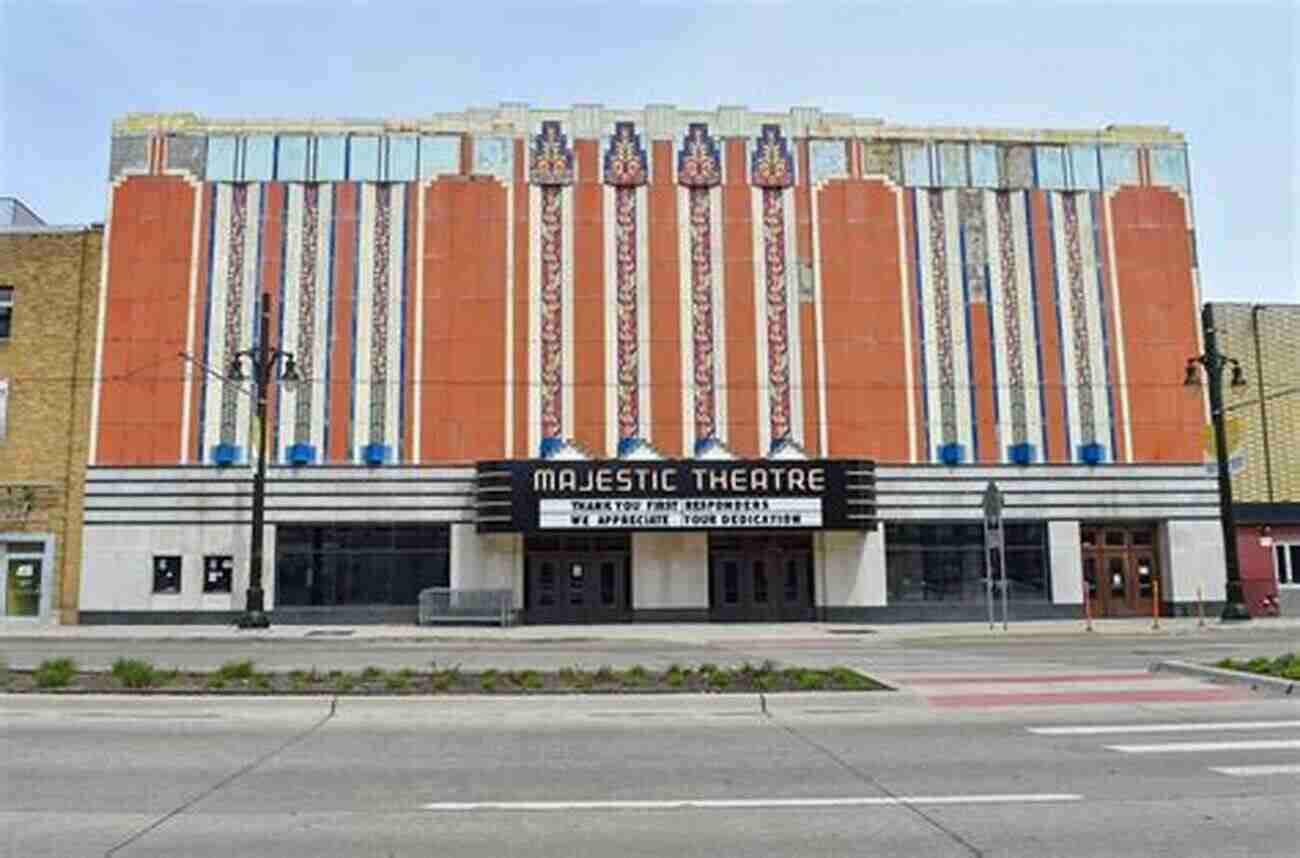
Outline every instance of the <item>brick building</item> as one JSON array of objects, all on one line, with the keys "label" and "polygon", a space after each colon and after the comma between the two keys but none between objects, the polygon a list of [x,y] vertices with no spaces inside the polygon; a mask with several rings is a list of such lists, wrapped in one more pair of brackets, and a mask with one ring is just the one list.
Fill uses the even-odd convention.
[{"label": "brick building", "polygon": [[1241,364],[1248,384],[1236,388],[1225,386],[1230,452],[1239,462],[1232,479],[1238,529],[1238,547],[1246,604],[1259,614],[1263,597],[1276,594],[1286,615],[1300,614],[1300,304],[1214,303],[1212,307],[1220,350]]},{"label": "brick building", "polygon": [[0,576],[0,614],[4,621],[76,621],[80,581],[82,508],[88,447],[91,382],[94,360],[96,313],[104,235],[100,227],[45,226],[16,200],[15,209],[25,214],[0,228],[0,493]]},{"label": "brick building", "polygon": [[1098,613],[1124,615],[1223,599],[1223,572],[1214,483],[1199,461],[1204,397],[1181,386],[1185,358],[1199,352],[1196,247],[1184,137],[1162,126],[1117,126],[1081,131],[908,126],[803,108],[784,111],[503,107],[406,120],[217,120],[186,114],[128,116],[114,124],[103,315],[91,436],[82,619],[226,619],[244,603],[253,445],[248,390],[222,376],[236,351],[251,347],[263,302],[270,306],[274,343],[294,354],[303,383],[272,391],[266,537],[273,568],[267,585],[277,620],[413,616],[415,592],[428,585],[509,590],[525,620],[983,617],[987,595],[980,499],[990,479],[1005,491],[1008,594],[1018,616],[1078,616],[1086,591]]}]

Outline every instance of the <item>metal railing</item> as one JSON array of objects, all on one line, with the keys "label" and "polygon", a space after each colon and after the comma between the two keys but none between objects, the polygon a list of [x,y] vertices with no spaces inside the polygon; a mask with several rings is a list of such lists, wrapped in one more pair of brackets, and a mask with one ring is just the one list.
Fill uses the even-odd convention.
[{"label": "metal railing", "polygon": [[495,622],[504,627],[511,625],[513,614],[513,595],[511,590],[477,590],[442,588],[427,588],[419,593],[418,624],[425,625],[440,623],[479,622]]}]

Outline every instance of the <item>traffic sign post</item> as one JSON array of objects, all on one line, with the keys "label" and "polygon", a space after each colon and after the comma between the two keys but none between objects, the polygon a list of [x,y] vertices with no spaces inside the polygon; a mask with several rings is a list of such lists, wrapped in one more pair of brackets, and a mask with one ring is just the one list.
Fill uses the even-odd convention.
[{"label": "traffic sign post", "polygon": [[1008,599],[1002,519],[1004,500],[1002,493],[994,481],[989,481],[983,497],[984,528],[986,560],[986,596],[988,607],[990,630],[994,628],[993,587],[994,561],[994,551],[996,551],[996,563],[1000,577],[1003,626],[1004,632],[1008,627]]}]

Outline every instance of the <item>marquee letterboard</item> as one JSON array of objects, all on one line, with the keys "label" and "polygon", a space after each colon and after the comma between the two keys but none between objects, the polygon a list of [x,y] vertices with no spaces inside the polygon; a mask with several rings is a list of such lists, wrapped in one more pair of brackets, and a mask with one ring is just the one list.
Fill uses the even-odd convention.
[{"label": "marquee letterboard", "polygon": [[672,460],[656,461],[599,460],[589,461],[508,460],[482,461],[477,464],[477,529],[481,532],[570,532],[600,530],[639,531],[674,530],[864,529],[874,526],[874,463],[867,460],[828,460],[784,461],[751,460],[733,461]]}]

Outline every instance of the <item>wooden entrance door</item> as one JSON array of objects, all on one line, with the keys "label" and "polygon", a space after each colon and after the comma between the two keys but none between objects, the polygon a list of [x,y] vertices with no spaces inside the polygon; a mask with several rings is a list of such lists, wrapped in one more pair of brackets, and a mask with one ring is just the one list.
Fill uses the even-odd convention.
[{"label": "wooden entrance door", "polygon": [[1129,526],[1085,526],[1081,531],[1083,575],[1095,617],[1151,616],[1159,572],[1154,526]]}]

